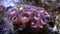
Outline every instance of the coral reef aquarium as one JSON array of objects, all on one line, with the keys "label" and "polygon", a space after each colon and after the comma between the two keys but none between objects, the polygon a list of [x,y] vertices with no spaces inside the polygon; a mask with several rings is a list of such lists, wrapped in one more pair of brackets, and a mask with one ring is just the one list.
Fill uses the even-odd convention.
[{"label": "coral reef aquarium", "polygon": [[0,34],[60,34],[60,0],[0,0]]}]

